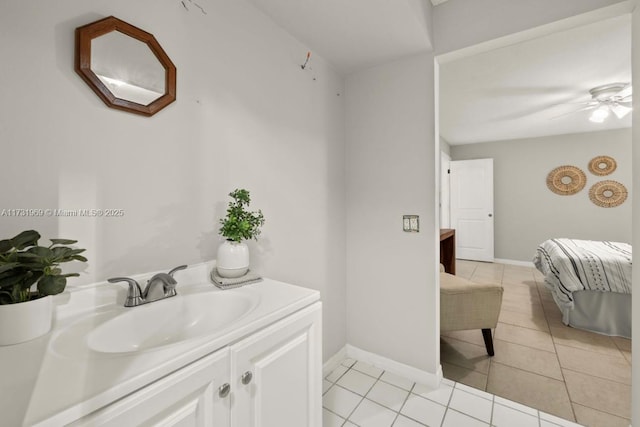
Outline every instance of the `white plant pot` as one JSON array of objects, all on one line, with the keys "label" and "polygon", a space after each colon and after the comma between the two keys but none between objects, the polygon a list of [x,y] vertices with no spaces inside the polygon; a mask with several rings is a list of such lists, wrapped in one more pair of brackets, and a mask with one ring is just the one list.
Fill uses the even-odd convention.
[{"label": "white plant pot", "polygon": [[3,346],[17,344],[31,340],[46,334],[51,329],[53,308],[52,301],[52,296],[47,296],[31,301],[13,304],[0,305],[0,345]]},{"label": "white plant pot", "polygon": [[240,277],[248,272],[250,260],[249,249],[246,243],[242,242],[236,242],[227,240],[220,245],[218,249],[217,262],[217,271],[220,276],[228,278],[233,278]]}]

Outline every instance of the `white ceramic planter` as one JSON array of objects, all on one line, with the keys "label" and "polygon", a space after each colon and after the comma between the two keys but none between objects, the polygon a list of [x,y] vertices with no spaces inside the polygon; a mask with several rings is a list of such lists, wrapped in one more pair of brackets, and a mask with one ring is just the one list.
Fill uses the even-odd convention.
[{"label": "white ceramic planter", "polygon": [[16,304],[0,305],[0,345],[4,346],[16,344],[31,340],[48,333],[52,325],[52,296],[48,296],[35,300]]},{"label": "white ceramic planter", "polygon": [[240,277],[248,272],[250,259],[249,253],[249,249],[246,243],[242,242],[236,242],[227,240],[220,245],[218,249],[217,262],[217,271],[220,276],[228,278],[233,278]]}]

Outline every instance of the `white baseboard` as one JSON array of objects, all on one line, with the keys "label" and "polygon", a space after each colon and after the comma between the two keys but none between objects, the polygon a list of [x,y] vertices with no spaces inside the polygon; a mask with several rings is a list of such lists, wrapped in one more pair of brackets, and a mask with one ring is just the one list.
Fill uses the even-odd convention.
[{"label": "white baseboard", "polygon": [[533,262],[527,261],[522,261],[505,259],[501,259],[495,258],[494,261],[496,263],[519,266],[535,268]]},{"label": "white baseboard", "polygon": [[411,379],[430,388],[438,388],[443,378],[442,369],[439,365],[436,374],[428,372],[358,348],[348,344],[344,348],[340,350],[325,363],[323,367],[323,375],[325,376],[330,372],[345,358],[350,358],[367,363],[400,376]]},{"label": "white baseboard", "polygon": [[347,349],[345,345],[337,352],[326,361],[323,365],[323,378],[327,376],[330,373],[339,365],[341,361],[347,358]]}]

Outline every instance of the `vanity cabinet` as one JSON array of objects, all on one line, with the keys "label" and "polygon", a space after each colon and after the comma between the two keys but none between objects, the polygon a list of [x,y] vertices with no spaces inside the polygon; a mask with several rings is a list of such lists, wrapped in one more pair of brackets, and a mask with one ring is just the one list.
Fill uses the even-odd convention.
[{"label": "vanity cabinet", "polygon": [[240,427],[322,427],[321,304],[317,302],[190,364],[107,406],[75,422],[71,426],[175,426]]},{"label": "vanity cabinet", "polygon": [[320,303],[317,303],[235,344],[230,347],[231,376],[233,395],[231,414],[231,427],[322,427],[322,403],[321,318]]},{"label": "vanity cabinet", "polygon": [[71,424],[72,427],[106,426],[110,427],[157,426],[228,426],[230,417],[229,398],[220,398],[217,388],[229,380],[229,349],[224,348],[193,363]]}]

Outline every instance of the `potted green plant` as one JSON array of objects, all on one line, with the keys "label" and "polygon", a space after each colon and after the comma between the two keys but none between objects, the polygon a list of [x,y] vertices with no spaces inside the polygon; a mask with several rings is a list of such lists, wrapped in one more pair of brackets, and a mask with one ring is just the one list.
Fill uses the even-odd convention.
[{"label": "potted green plant", "polygon": [[265,221],[261,210],[255,211],[249,211],[250,197],[249,191],[245,189],[237,189],[228,194],[233,200],[229,202],[225,218],[220,220],[221,227],[219,232],[226,240],[218,247],[217,270],[219,275],[226,278],[240,277],[247,273],[250,261],[248,245],[243,241],[256,238],[260,233],[260,228]]},{"label": "potted green plant", "polygon": [[64,246],[78,243],[74,240],[60,239],[51,239],[50,246],[38,246],[40,234],[33,230],[27,230],[10,239],[0,240],[0,345],[8,345],[26,341],[47,333],[51,329],[52,313],[52,305],[51,296],[63,292],[66,286],[67,277],[80,276],[76,273],[62,274],[59,264],[76,260],[86,262],[86,258],[80,254],[86,250]]}]

